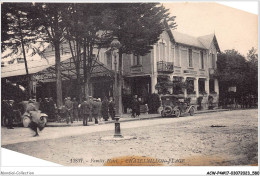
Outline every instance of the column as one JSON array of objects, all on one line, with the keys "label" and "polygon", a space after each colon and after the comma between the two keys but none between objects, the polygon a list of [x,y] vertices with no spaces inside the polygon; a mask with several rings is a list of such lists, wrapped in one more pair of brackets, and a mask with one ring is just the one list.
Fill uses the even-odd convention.
[{"label": "column", "polygon": [[219,89],[218,80],[216,78],[214,81],[214,85],[215,87],[214,88],[215,92],[219,95]]},{"label": "column", "polygon": [[205,79],[205,90],[208,95],[209,95],[210,91],[209,93],[209,79]]},{"label": "column", "polygon": [[[188,89],[184,88],[184,97],[187,98],[187,90]],[[182,77],[184,78],[183,81],[184,83],[186,80],[186,76]]]},{"label": "column", "polygon": [[198,82],[198,78],[195,78],[194,83],[194,90],[196,93],[196,97],[199,97],[199,89]]},{"label": "column", "polygon": [[155,89],[155,85],[157,84],[157,74],[153,74],[155,75],[151,75],[151,93],[158,93],[158,90]]},{"label": "column", "polygon": [[[171,94],[173,94],[173,87],[169,88],[170,95]],[[170,82],[173,82],[173,75],[170,75],[170,80],[169,78]]]}]

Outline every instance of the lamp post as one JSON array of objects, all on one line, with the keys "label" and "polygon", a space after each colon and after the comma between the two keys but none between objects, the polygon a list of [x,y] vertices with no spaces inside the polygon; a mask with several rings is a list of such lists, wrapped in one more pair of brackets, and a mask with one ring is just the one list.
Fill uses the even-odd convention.
[{"label": "lamp post", "polygon": [[[114,95],[116,103],[115,102],[116,106],[116,113],[118,110],[119,111],[120,106],[119,103],[118,91],[118,87],[117,78],[118,80],[117,71],[117,65],[116,50],[117,50],[121,47],[121,43],[118,41],[117,37],[114,37],[113,41],[111,43],[111,48],[113,52],[114,59],[115,71],[115,80],[114,91]],[[120,121],[119,123],[120,115],[122,114],[117,114],[117,112],[115,116],[116,121],[115,124],[115,132],[114,137],[117,138],[122,138],[123,136],[121,134],[120,125]],[[121,88],[120,86],[119,88]]]},{"label": "lamp post", "polygon": [[118,81],[117,66],[117,57],[116,50],[117,50],[121,47],[121,43],[119,42],[117,37],[114,37],[113,40],[110,45],[113,52],[114,59],[115,71],[115,75],[114,90],[114,96],[116,105],[116,109],[117,111],[115,112],[118,112],[120,106],[119,103],[119,96],[118,98],[119,93],[117,92],[119,92],[118,87]]}]

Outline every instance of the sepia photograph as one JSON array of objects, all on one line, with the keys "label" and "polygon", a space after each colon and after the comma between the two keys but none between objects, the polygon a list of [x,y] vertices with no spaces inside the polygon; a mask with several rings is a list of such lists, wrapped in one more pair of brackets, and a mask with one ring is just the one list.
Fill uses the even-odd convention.
[{"label": "sepia photograph", "polygon": [[[219,174],[230,175],[259,175],[258,163],[258,2],[255,3],[257,11],[249,12],[216,2],[173,2],[169,1],[147,2],[100,2],[90,1],[76,2],[70,1],[60,2],[56,1],[42,2],[7,2],[1,2],[1,150],[25,155],[63,167],[94,166],[168,166],[185,169],[181,166],[251,166],[255,171],[241,169],[238,174],[230,170]],[[36,175],[36,173],[21,171],[12,173],[2,169],[0,174]],[[208,168],[204,175],[218,175],[212,169]],[[6,154],[6,158],[12,157]]]}]

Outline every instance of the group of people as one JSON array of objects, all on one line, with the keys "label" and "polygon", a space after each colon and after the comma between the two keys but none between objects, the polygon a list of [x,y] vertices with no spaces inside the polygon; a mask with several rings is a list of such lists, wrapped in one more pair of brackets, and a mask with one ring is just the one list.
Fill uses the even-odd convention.
[{"label": "group of people", "polygon": [[102,102],[100,98],[94,98],[91,96],[84,98],[83,99],[82,103],[79,103],[74,97],[72,102],[70,97],[65,98],[64,101],[64,106],[59,109],[60,113],[60,115],[64,117],[65,116],[67,124],[72,123],[74,122],[72,121],[79,121],[81,118],[83,121],[83,126],[87,126],[88,122],[92,122],[94,118],[96,124],[98,124],[103,119],[108,122],[109,116],[110,116],[112,120],[114,120],[116,108],[115,110],[115,104],[113,98],[114,97],[110,97],[109,101],[105,96]]}]

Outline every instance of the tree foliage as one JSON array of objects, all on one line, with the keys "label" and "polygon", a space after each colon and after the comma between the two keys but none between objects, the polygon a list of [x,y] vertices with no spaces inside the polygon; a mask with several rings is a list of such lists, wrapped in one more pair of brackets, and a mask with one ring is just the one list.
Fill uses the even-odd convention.
[{"label": "tree foliage", "polygon": [[229,87],[236,86],[236,95],[238,96],[257,95],[257,89],[258,91],[257,84],[257,55],[255,50],[251,49],[248,54],[248,60],[237,51],[235,50],[227,50],[223,53],[218,54],[217,66],[217,70],[215,75],[216,77],[219,81],[220,93],[220,97],[224,98],[225,97],[231,93],[227,92]]}]

